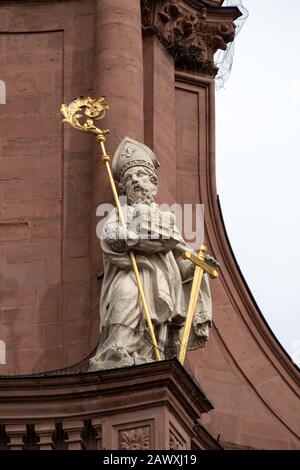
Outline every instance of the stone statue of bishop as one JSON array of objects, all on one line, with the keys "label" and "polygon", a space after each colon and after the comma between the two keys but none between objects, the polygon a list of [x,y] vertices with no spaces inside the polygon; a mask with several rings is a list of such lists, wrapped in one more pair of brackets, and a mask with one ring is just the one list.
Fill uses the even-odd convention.
[{"label": "stone statue of bishop", "polygon": [[[193,276],[194,266],[189,260],[184,260],[181,255],[183,251],[190,249],[181,236],[176,227],[174,213],[166,211],[162,212],[155,202],[158,186],[157,170],[159,163],[149,147],[126,136],[120,144],[114,156],[112,167],[114,179],[119,183],[120,193],[125,196],[127,202],[123,207],[127,225],[127,231],[120,226],[117,208],[111,211],[103,228],[101,243],[104,260],[104,276],[100,304],[100,342],[94,355],[90,360],[90,370],[96,370],[135,365],[155,360],[154,350],[146,324],[135,278],[128,253],[133,250],[137,262],[161,357],[165,359],[177,356],[183,327],[185,322],[189,294],[188,290],[189,284],[185,282]],[[189,348],[196,348],[205,346],[212,320],[211,298],[207,274],[204,273],[189,342]]]}]

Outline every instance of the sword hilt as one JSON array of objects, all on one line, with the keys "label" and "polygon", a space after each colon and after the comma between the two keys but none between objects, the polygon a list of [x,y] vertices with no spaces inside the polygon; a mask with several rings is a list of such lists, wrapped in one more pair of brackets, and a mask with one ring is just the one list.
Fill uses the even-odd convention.
[{"label": "sword hilt", "polygon": [[186,251],[182,253],[182,257],[187,260],[191,261],[195,266],[201,269],[209,275],[211,279],[216,279],[219,275],[219,274],[216,268],[219,264],[214,258],[207,254],[207,249],[204,245],[201,248],[198,256],[189,251]]}]

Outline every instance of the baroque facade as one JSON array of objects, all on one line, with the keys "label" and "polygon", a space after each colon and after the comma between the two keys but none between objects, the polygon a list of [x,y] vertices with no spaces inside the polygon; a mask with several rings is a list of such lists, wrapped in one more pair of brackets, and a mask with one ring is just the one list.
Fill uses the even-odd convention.
[{"label": "baroque facade", "polygon": [[[0,227],[0,269],[1,289],[0,312],[0,340],[6,344],[6,364],[0,364],[0,449],[75,449],[92,448],[147,449],[234,448],[299,449],[299,373],[266,324],[239,270],[226,235],[216,189],[215,173],[214,80],[217,71],[213,59],[214,53],[234,40],[234,21],[241,14],[236,7],[223,8],[221,0],[50,0],[7,1],[0,0],[0,79],[7,95],[0,105],[1,214]],[[174,360],[137,367],[134,376],[130,369],[85,373],[86,361],[96,348],[99,339],[98,316],[102,266],[96,230],[96,209],[100,202],[112,202],[109,185],[91,138],[61,125],[60,105],[80,96],[105,96],[111,108],[104,125],[112,130],[106,147],[112,155],[122,137],[129,135],[151,147],[161,163],[159,202],[205,204],[206,241],[210,253],[221,262],[221,277],[212,283],[214,323],[206,349],[189,352],[184,369]]]}]

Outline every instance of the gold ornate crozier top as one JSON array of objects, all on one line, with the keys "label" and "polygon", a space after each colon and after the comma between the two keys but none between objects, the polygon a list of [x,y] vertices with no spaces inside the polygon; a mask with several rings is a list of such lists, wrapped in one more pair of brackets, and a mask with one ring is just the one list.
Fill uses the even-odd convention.
[{"label": "gold ornate crozier top", "polygon": [[[101,98],[97,100],[89,97],[85,98],[83,97],[79,97],[73,101],[68,105],[62,103],[61,110],[64,117],[63,122],[68,122],[71,126],[80,131],[90,133],[99,137],[104,136],[109,133],[109,129],[102,130],[95,126],[94,122],[101,119],[105,117],[106,110],[110,107],[107,105],[105,97],[101,97]],[[83,118],[87,119],[82,124],[80,121]]]}]

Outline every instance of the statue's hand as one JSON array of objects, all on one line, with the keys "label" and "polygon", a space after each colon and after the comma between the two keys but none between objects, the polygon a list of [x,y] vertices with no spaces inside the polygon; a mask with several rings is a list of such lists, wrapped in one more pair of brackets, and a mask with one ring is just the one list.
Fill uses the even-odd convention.
[{"label": "statue's hand", "polygon": [[139,244],[140,240],[140,239],[139,235],[132,230],[128,229],[124,229],[123,227],[119,227],[119,240],[123,241],[124,250],[126,250],[126,248],[131,248]]},{"label": "statue's hand", "polygon": [[114,251],[118,252],[122,252],[126,251],[139,243],[139,237],[136,233],[131,230],[124,229],[121,225],[107,224],[103,233],[103,238],[111,247]]},{"label": "statue's hand", "polygon": [[188,279],[193,278],[195,269],[195,265],[190,261],[188,260],[184,260],[181,256],[177,256],[179,257],[176,257],[176,260],[181,273],[182,278],[184,281]]},{"label": "statue's hand", "polygon": [[127,230],[127,244],[129,248],[130,248],[134,247],[138,245],[140,241],[140,238],[138,234],[131,230]]}]

